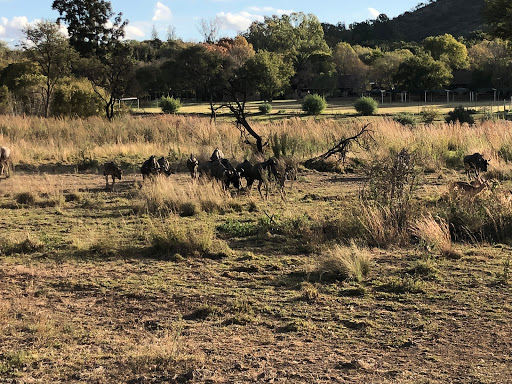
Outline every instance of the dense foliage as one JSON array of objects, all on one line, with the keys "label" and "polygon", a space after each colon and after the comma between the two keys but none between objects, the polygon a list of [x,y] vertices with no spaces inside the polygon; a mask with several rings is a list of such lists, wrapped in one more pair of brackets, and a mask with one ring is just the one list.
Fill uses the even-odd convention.
[{"label": "dense foliage", "polygon": [[377,110],[378,106],[378,102],[372,98],[370,97],[362,97],[358,99],[357,99],[354,105],[355,110],[359,113],[364,116],[369,116],[375,114]]},{"label": "dense foliage", "polygon": [[[459,4],[459,0],[431,1],[392,20],[382,13],[374,20],[353,24],[348,27],[341,23],[334,25],[322,23],[313,15],[299,12],[269,17],[253,22],[247,30],[234,38],[219,38],[216,23],[204,21],[205,43],[188,43],[180,40],[171,32],[166,40],[160,40],[156,32],[145,42],[122,40],[128,22],[122,20],[122,13],[115,14],[108,0],[54,0],[52,6],[59,14],[58,22],[66,23],[69,36],[60,35],[58,24],[51,21],[40,22],[24,29],[26,43],[21,45],[22,50],[12,50],[0,43],[0,86],[7,86],[7,97],[2,96],[2,111],[43,116],[68,114],[70,94],[64,95],[62,90],[66,85],[87,79],[101,105],[84,94],[79,97],[86,98],[84,110],[75,111],[77,116],[89,115],[95,105],[95,113],[112,119],[117,100],[128,96],[148,100],[156,100],[166,95],[209,102],[212,120],[220,108],[226,109],[254,136],[245,117],[245,102],[256,99],[268,102],[280,98],[300,98],[309,93],[327,96],[358,96],[372,90],[386,90],[397,100],[398,91],[422,93],[426,91],[461,87],[506,90],[512,87],[512,52],[507,41],[476,33],[466,40],[434,28],[430,36],[411,42],[399,41],[401,33],[397,23],[437,10],[443,14],[449,4]],[[512,30],[509,26],[510,3],[499,0],[488,0],[484,11],[493,36],[510,40]],[[465,2],[465,10],[482,13],[483,0]],[[467,71],[464,84],[453,80],[456,71]]]},{"label": "dense foliage", "polygon": [[164,97],[159,100],[159,102],[160,106],[163,112],[173,114],[178,112],[181,106],[181,102],[180,99],[176,99],[172,97]]},{"label": "dense foliage", "polygon": [[307,94],[304,98],[302,105],[302,109],[306,114],[311,115],[317,115],[321,114],[327,105],[325,98],[317,94]]}]

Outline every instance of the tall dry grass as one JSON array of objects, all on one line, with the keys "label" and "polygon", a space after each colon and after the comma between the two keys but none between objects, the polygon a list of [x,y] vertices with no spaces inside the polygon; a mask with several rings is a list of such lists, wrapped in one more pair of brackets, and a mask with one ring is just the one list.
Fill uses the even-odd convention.
[{"label": "tall dry grass", "polygon": [[373,257],[371,253],[367,248],[358,246],[353,240],[349,246],[336,245],[320,258],[316,267],[316,270],[323,274],[325,273],[330,274],[341,280],[351,280],[361,282],[369,272],[371,263]]},{"label": "tall dry grass", "polygon": [[[140,117],[125,116],[112,122],[99,118],[79,119],[62,119],[0,115],[0,145],[11,146],[15,164],[75,164],[86,159],[94,159],[100,163],[107,159],[115,159],[139,165],[140,160],[152,154],[168,156],[176,162],[184,161],[190,153],[207,158],[214,147],[221,147],[226,157],[238,159],[251,158],[254,149],[246,144],[234,124],[226,121],[213,124],[206,118],[179,115]],[[504,167],[504,160],[512,160],[512,136],[511,123],[506,121],[485,121],[472,126],[461,124],[420,125],[413,127],[406,127],[390,119],[372,120],[370,127],[374,141],[372,151],[384,153],[404,147],[417,151],[425,157],[432,167],[443,165],[461,166],[462,154],[479,152],[490,158],[493,166]],[[284,120],[268,122],[251,121],[254,130],[272,143],[265,148],[270,156],[276,140],[289,148],[280,148],[281,152],[291,154],[298,159],[306,159],[324,152],[343,137],[348,137],[359,131],[366,121],[353,119],[338,120],[330,119],[317,120],[293,118]],[[365,153],[354,146],[355,156],[365,157]]]},{"label": "tall dry grass", "polygon": [[175,179],[164,177],[158,177],[151,182],[144,183],[138,193],[138,199],[135,200],[135,208],[139,211],[166,216],[172,213],[180,214],[182,216],[193,216],[202,211],[210,213],[223,211],[227,210],[233,200],[229,191],[226,191],[220,183],[208,180],[181,184],[177,183]]},{"label": "tall dry grass", "polygon": [[429,213],[417,219],[414,224],[410,226],[411,233],[422,241],[426,245],[428,249],[439,251],[442,256],[456,258],[460,258],[462,255],[453,248],[448,222],[441,218],[435,218]]}]

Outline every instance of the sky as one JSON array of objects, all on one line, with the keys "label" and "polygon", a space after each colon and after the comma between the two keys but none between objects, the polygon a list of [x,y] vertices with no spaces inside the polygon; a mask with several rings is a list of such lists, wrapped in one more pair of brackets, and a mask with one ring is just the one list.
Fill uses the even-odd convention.
[{"label": "sky", "polygon": [[[129,23],[125,30],[125,38],[137,40],[150,39],[154,28],[161,40],[167,40],[169,29],[174,30],[176,37],[185,41],[198,42],[203,40],[198,26],[202,20],[211,20],[218,18],[223,24],[218,37],[233,37],[239,32],[247,30],[252,21],[263,21],[265,16],[288,14],[292,12],[313,13],[322,22],[334,24],[341,22],[347,24],[372,19],[383,13],[392,18],[412,9],[421,1],[417,0],[326,0],[317,2],[309,0],[140,0],[110,0],[114,14],[123,12],[123,20],[128,19]],[[0,38],[11,47],[15,47],[23,37],[22,28],[39,20],[56,20],[58,13],[51,8],[53,0],[0,0]]]}]

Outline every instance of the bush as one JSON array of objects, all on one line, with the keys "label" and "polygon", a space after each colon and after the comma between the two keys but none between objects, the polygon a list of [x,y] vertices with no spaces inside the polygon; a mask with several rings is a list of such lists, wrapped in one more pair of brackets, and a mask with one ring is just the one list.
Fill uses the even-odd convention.
[{"label": "bush", "polygon": [[306,112],[306,114],[311,115],[317,115],[321,114],[327,105],[325,98],[317,94],[308,94],[304,99],[302,106],[302,110]]},{"label": "bush", "polygon": [[420,114],[422,122],[427,123],[425,124],[430,124],[439,117],[439,113],[437,110],[432,107],[425,107],[421,110]]},{"label": "bush", "polygon": [[413,114],[405,112],[403,112],[398,114],[393,117],[393,120],[405,126],[415,126],[417,122],[416,118]]},{"label": "bush", "polygon": [[270,113],[272,109],[272,105],[268,103],[260,104],[258,108],[261,113],[266,114]]},{"label": "bush", "polygon": [[365,116],[369,116],[375,114],[377,110],[378,106],[378,102],[372,98],[370,97],[362,97],[358,99],[357,99],[354,105],[354,107],[358,113]]},{"label": "bush", "polygon": [[177,113],[181,107],[181,103],[180,99],[175,99],[172,97],[162,97],[160,100],[160,106],[162,110],[164,113],[173,114]]},{"label": "bush", "polygon": [[51,112],[53,116],[60,117],[73,117],[84,118],[101,115],[102,109],[102,102],[99,97],[89,85],[81,82],[77,82],[67,86],[62,86],[54,92],[51,107]]},{"label": "bush", "polygon": [[472,111],[464,109],[463,105],[458,107],[454,108],[454,110],[449,112],[447,118],[446,116],[445,121],[448,123],[459,121],[459,123],[463,123],[474,124],[474,119],[472,115]]}]

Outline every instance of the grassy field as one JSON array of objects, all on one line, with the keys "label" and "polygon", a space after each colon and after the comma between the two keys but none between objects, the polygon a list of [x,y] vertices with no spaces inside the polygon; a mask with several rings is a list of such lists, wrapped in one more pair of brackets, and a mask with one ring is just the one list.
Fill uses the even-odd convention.
[{"label": "grassy field", "polygon": [[[218,145],[232,161],[259,160],[231,123],[210,124],[207,119],[183,116],[126,117],[109,123],[100,119],[72,120],[0,117],[1,143],[12,148],[16,171],[8,178],[0,177],[0,383],[248,383],[252,382],[321,383],[512,383],[511,364],[512,297],[510,268],[512,236],[511,169],[512,138],[510,122],[489,121],[473,125],[441,125],[405,127],[386,118],[372,121],[371,136],[351,148],[345,164],[328,160],[320,171],[303,167],[304,161],[327,150],[333,143],[358,131],[365,120],[313,120],[291,119],[253,124],[268,141],[265,157],[275,155],[298,168],[297,180],[287,181],[284,199],[272,182],[267,200],[254,191],[224,191],[218,184],[192,182],[183,165],[191,151],[203,162]],[[455,190],[453,182],[465,180],[461,155],[478,151],[491,159],[490,187],[475,196]],[[151,154],[167,155],[176,174],[143,183],[137,167]],[[101,163],[116,159],[125,173],[113,191],[105,187]]]},{"label": "grassy field", "polygon": [[[383,104],[380,101],[377,114],[381,116],[391,116],[403,112],[419,115],[424,108],[430,108],[436,110],[440,115],[440,119],[450,111],[459,106],[477,111],[477,117],[485,112],[503,114],[504,109],[511,110],[510,102],[486,100],[486,101],[471,102],[461,98],[460,100],[447,102],[419,102],[415,101],[411,102],[390,102],[385,100]],[[254,119],[259,119],[268,120],[302,116],[303,114],[301,102],[297,100],[276,100],[271,103],[272,109],[270,114],[262,116],[257,107],[264,102],[248,102],[247,109]],[[337,117],[337,118],[358,116],[353,106],[355,99],[334,99],[328,101],[328,106],[322,114],[325,117]],[[196,103],[184,102],[179,111],[180,114],[197,114],[209,116],[210,112],[209,105],[205,103]],[[136,113],[161,113],[161,110],[155,101],[142,108],[131,108]],[[229,112],[220,110],[219,117],[229,116]]]}]

